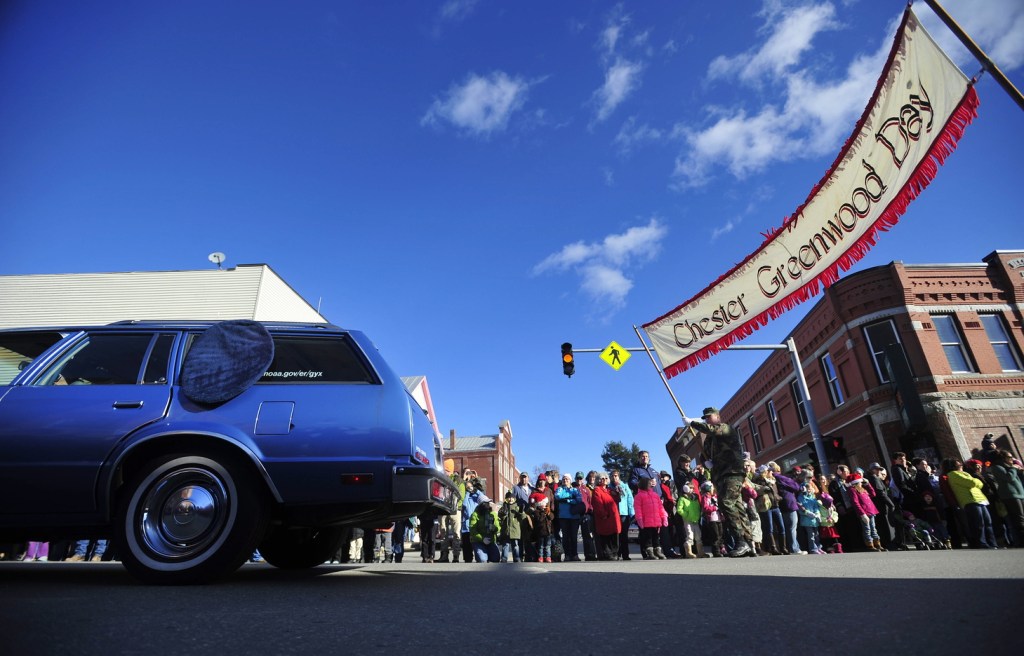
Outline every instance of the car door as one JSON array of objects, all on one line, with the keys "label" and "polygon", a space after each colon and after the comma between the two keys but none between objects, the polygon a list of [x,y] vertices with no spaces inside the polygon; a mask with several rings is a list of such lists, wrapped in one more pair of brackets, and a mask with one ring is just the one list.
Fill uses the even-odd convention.
[{"label": "car door", "polygon": [[99,470],[113,448],[127,434],[164,416],[169,402],[168,364],[177,336],[174,332],[95,330],[78,335],[44,370],[9,388],[0,401],[0,498],[4,499],[3,515],[34,515],[91,513],[98,509],[96,484]]}]

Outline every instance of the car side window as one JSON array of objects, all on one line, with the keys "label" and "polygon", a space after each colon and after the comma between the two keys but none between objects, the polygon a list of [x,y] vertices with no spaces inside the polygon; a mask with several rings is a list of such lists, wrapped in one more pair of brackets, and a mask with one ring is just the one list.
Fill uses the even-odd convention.
[{"label": "car side window", "polygon": [[61,333],[53,332],[34,332],[32,333],[10,333],[0,334],[0,385],[8,385],[36,358],[64,337]]},{"label": "car side window", "polygon": [[275,354],[272,364],[259,382],[264,384],[329,383],[357,383],[370,384],[378,382],[375,376],[353,344],[345,338],[307,337],[283,335],[274,337]]},{"label": "car side window", "polygon": [[[150,334],[108,334],[100,333],[89,335],[65,354],[33,384],[42,386],[61,385],[134,385],[139,383],[146,357],[150,352],[150,345],[157,336]],[[166,377],[166,353],[161,374]]]}]

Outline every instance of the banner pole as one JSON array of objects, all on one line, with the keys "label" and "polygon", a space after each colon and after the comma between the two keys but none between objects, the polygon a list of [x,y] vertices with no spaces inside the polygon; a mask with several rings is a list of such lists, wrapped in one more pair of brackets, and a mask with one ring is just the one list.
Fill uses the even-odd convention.
[{"label": "banner pole", "polygon": [[653,355],[646,342],[643,338],[637,326],[634,324],[633,326],[638,338],[643,346],[663,383],[666,389],[677,409],[681,418],[685,421],[686,417],[677,399],[671,389],[667,380],[662,370],[658,365]]},{"label": "banner pole", "polygon": [[1020,108],[1024,110],[1024,96],[1003,73],[999,68],[973,40],[944,9],[936,0],[923,0],[971,53],[993,77],[1010,97],[1017,103]]}]

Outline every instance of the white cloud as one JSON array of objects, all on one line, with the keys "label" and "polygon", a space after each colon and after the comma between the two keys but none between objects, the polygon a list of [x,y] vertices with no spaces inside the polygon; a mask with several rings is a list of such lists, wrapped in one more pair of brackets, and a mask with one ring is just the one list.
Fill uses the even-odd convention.
[{"label": "white cloud", "polygon": [[[713,123],[704,127],[677,125],[672,133],[683,138],[686,150],[677,158],[672,177],[674,187],[681,189],[705,185],[720,167],[740,179],[764,169],[774,162],[821,156],[836,150],[849,135],[873,90],[890,49],[896,24],[892,23],[888,38],[883,38],[875,52],[857,57],[837,79],[817,81],[809,69],[796,68],[814,33],[837,27],[831,5],[788,10],[773,5],[764,12],[773,20],[777,20],[764,45],[727,61],[721,57],[709,69],[709,76],[735,75],[739,80],[756,85],[767,82],[783,88],[781,105],[766,104],[752,112],[739,108],[710,108]],[[806,39],[799,36],[800,29],[806,30]],[[758,63],[755,58],[765,56],[766,61]]]},{"label": "white cloud", "polygon": [[835,19],[835,8],[828,4],[771,12],[770,20],[778,20],[771,28],[771,34],[761,47],[732,57],[719,56],[709,65],[708,76],[712,79],[736,75],[745,82],[754,83],[766,76],[779,76],[795,65],[810,47],[814,37],[821,32],[839,27]]},{"label": "white cloud", "polygon": [[634,115],[627,119],[612,142],[624,153],[628,153],[635,147],[647,143],[661,140],[664,136],[663,131],[645,124],[637,125],[637,119]]},{"label": "white cloud", "polygon": [[421,120],[422,125],[436,125],[441,122],[447,122],[466,133],[485,137],[505,129],[512,114],[524,105],[531,84],[519,77],[513,78],[498,70],[487,77],[472,74],[461,84],[451,86],[445,99],[435,101]]},{"label": "white cloud", "polygon": [[605,309],[614,310],[620,308],[624,305],[626,297],[633,286],[633,282],[627,278],[620,269],[596,263],[586,265],[581,269],[582,278],[581,289],[594,299],[605,304]]},{"label": "white cloud", "polygon": [[439,16],[442,20],[449,21],[459,21],[464,19],[470,15],[474,10],[478,0],[447,0],[441,7],[439,11]]},{"label": "white cloud", "polygon": [[[986,53],[1004,73],[1024,65],[1024,4],[1017,0],[950,0],[942,4],[945,10],[971,37]],[[957,38],[926,5],[922,4],[915,11],[925,28],[949,56],[963,68],[968,75],[973,75],[982,67]]]},{"label": "white cloud", "polygon": [[600,32],[599,47],[601,54],[601,63],[604,70],[604,82],[592,95],[591,101],[597,108],[592,125],[606,120],[640,85],[640,78],[644,68],[644,64],[636,59],[624,57],[620,50],[640,51],[644,55],[649,48],[648,44],[650,35],[649,29],[626,39],[626,30],[631,21],[630,16],[623,14],[623,8],[620,3],[614,7],[609,16],[605,28]]},{"label": "white cloud", "polygon": [[714,228],[712,232],[711,239],[712,243],[715,241],[721,236],[729,233],[733,231],[737,223],[732,220],[728,220],[724,225]]},{"label": "white cloud", "polygon": [[[890,49],[899,17],[895,17],[876,51],[858,56],[836,79],[816,80],[812,64],[803,65],[801,61],[817,35],[841,28],[832,4],[791,8],[776,0],[767,0],[762,13],[766,20],[764,43],[738,55],[716,58],[708,68],[709,80],[732,78],[752,86],[774,85],[783,89],[782,101],[750,110],[739,108],[710,108],[711,123],[705,126],[677,125],[671,135],[683,138],[685,149],[676,160],[672,185],[681,189],[706,184],[721,167],[739,179],[760,171],[775,162],[821,156],[836,151],[855,124],[871,94]],[[1024,66],[1024,4],[1017,0],[950,0],[944,7],[1005,72]],[[919,18],[941,47],[970,75],[981,67],[925,4],[916,8]],[[621,138],[621,145],[633,145],[629,131]]]},{"label": "white cloud", "polygon": [[639,85],[639,76],[643,69],[641,64],[620,58],[605,71],[605,81],[602,87],[593,94],[598,107],[596,122],[604,122],[615,110]]},{"label": "white cloud", "polygon": [[660,251],[661,242],[667,233],[667,228],[658,218],[653,218],[645,225],[632,227],[622,233],[609,235],[599,242],[589,243],[579,241],[566,245],[559,251],[548,256],[533,268],[532,275],[540,275],[545,273],[573,271],[580,276],[580,289],[607,311],[613,311],[622,307],[633,284],[626,271],[654,259]]}]

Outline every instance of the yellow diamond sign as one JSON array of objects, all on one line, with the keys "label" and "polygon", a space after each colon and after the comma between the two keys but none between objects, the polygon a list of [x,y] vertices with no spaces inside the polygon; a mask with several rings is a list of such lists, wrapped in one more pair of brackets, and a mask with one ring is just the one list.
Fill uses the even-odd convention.
[{"label": "yellow diamond sign", "polygon": [[599,357],[610,366],[617,371],[631,356],[629,352],[614,341],[612,341],[601,353]]}]

